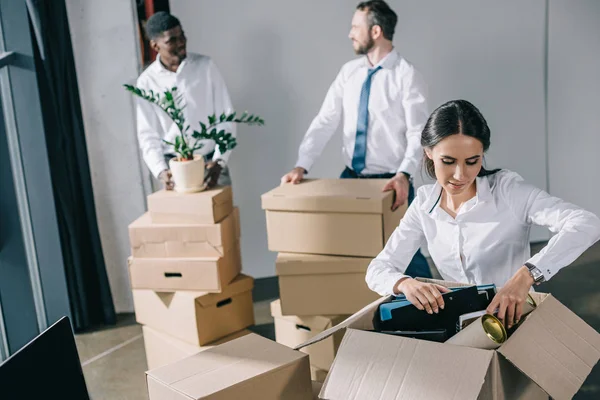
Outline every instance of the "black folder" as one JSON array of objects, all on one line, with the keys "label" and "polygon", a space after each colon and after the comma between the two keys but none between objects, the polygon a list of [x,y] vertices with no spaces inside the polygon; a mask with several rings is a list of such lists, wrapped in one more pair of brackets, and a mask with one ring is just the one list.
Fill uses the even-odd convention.
[{"label": "black folder", "polygon": [[[487,306],[482,299],[476,286],[471,286],[443,294],[445,309],[440,309],[438,314],[428,314],[425,310],[420,310],[411,304],[406,304],[406,301],[400,302],[398,308],[388,303],[383,303],[379,307],[385,309],[375,314],[374,323],[375,330],[382,331],[417,331],[446,329],[449,338],[456,333],[456,323],[460,315],[483,309]],[[384,314],[384,318],[380,317]]]}]

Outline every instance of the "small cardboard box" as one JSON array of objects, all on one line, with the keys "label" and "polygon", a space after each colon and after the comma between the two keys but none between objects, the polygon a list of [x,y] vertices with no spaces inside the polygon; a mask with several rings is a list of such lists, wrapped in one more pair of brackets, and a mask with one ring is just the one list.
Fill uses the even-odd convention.
[{"label": "small cardboard box", "polygon": [[372,258],[325,256],[294,253],[279,253],[276,262],[276,272],[278,276],[282,311],[283,315],[348,315],[356,312],[380,297],[369,289],[365,281],[365,273]]},{"label": "small cardboard box", "polygon": [[[292,316],[283,316],[281,312],[281,305],[280,300],[276,300],[270,303],[271,309],[271,314],[274,319],[275,329],[276,341],[289,347],[293,348],[298,345],[305,342],[319,333],[336,325],[346,319],[349,315],[339,316],[308,316],[304,317]],[[301,350],[309,354],[310,365],[322,370],[328,371],[335,357],[335,355],[343,337],[343,330],[312,346],[307,347]]]},{"label": "small cardboard box", "polygon": [[306,180],[299,184],[288,184],[280,186],[262,195],[262,207],[266,212],[269,251],[373,257],[379,253],[398,224],[406,209],[406,204],[392,213],[391,209],[394,195],[393,191],[381,192],[387,180],[383,179],[322,179],[318,180]]},{"label": "small cardboard box", "polygon": [[225,256],[184,258],[136,258],[132,257],[128,259],[130,278],[131,289],[150,289],[161,291],[192,290],[219,293],[242,271],[239,243]]},{"label": "small cardboard box", "polygon": [[248,327],[254,324],[254,316],[252,298],[253,278],[241,274],[219,294],[193,291],[159,292],[139,289],[133,290],[133,298],[137,322],[168,334],[193,345],[202,346]]},{"label": "small cardboard box", "polygon": [[164,223],[169,224],[175,223],[182,224],[214,224],[219,222],[232,212],[233,208],[233,204],[232,191],[230,186],[223,186],[195,193],[181,193],[171,190],[162,190],[152,194],[147,197],[148,209],[152,222],[156,224]]},{"label": "small cardboard box", "polygon": [[149,400],[243,399],[248,400],[309,400],[313,399],[308,356],[265,338],[252,333],[250,334],[196,354],[157,369],[146,372]]},{"label": "small cardboard box", "polygon": [[[373,332],[373,317],[379,304],[386,301],[387,297],[381,298],[333,328],[323,332],[307,342],[296,347],[298,349],[324,339],[342,329],[348,328],[320,394],[321,398],[332,400],[354,398],[421,398],[430,400],[443,399],[547,399],[548,394],[554,399],[570,399],[577,392],[600,357],[600,334],[588,325],[550,294],[532,293],[538,307],[529,314],[509,339],[498,350],[486,350],[400,337]],[[466,285],[432,280],[424,280],[452,287]]]},{"label": "small cardboard box", "polygon": [[146,213],[129,225],[129,234],[132,256],[138,258],[168,258],[191,257],[221,257],[231,252],[236,247],[240,237],[239,214],[239,208],[235,207],[233,212],[217,224],[153,224],[150,215]]},{"label": "small cardboard box", "polygon": [[193,345],[152,328],[148,326],[143,326],[142,330],[148,369],[154,369],[172,363],[189,356],[251,333],[249,330],[243,330],[232,334],[203,346]]}]

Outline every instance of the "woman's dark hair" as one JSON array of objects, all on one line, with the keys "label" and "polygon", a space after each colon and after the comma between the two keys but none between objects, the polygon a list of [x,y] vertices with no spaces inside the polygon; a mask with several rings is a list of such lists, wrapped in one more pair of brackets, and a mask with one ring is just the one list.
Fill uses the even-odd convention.
[{"label": "woman's dark hair", "polygon": [[[471,103],[465,100],[452,100],[438,107],[430,116],[423,130],[421,137],[421,144],[424,149],[433,147],[446,137],[457,134],[461,134],[472,137],[478,140],[482,143],[484,152],[487,151],[490,145],[490,130],[485,119],[479,110]],[[435,179],[435,175],[434,162],[424,154],[423,159],[424,166],[428,175]],[[478,176],[484,176],[494,174],[501,169],[487,170],[482,166]]]}]

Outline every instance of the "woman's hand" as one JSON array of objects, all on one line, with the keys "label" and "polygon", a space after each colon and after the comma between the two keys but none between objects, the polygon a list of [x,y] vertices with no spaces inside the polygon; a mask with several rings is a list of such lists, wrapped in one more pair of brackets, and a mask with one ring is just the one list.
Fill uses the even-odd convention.
[{"label": "woman's hand", "polygon": [[530,289],[534,282],[527,267],[523,265],[494,297],[492,301],[486,310],[488,314],[494,314],[497,308],[497,318],[501,320],[507,328],[511,328],[513,325],[518,323],[522,315],[522,307],[527,298]]},{"label": "woman's hand", "polygon": [[440,285],[429,283],[424,283],[407,277],[402,279],[395,285],[395,292],[404,294],[408,300],[420,310],[426,310],[429,314],[438,313],[440,308],[444,309],[444,301],[441,293],[445,293],[450,292],[450,289]]}]

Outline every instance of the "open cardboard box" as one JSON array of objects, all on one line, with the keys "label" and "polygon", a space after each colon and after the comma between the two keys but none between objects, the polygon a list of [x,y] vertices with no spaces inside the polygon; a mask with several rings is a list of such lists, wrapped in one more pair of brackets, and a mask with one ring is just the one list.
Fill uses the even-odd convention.
[{"label": "open cardboard box", "polygon": [[[486,350],[400,337],[373,332],[373,317],[379,305],[390,298],[384,297],[367,306],[338,325],[295,347],[299,349],[320,341],[346,327],[346,333],[319,396],[323,399],[445,399],[547,399],[548,395],[555,399],[569,399],[573,397],[600,358],[600,334],[593,329],[550,294],[531,293],[538,306],[525,319],[520,326],[498,350]],[[464,284],[422,279],[449,287],[468,286]]]},{"label": "open cardboard box", "polygon": [[261,196],[262,207],[266,212],[269,251],[284,252],[374,257],[382,250],[406,210],[406,204],[391,212],[394,195],[393,191],[381,192],[387,181],[383,179],[308,179],[299,184],[287,184],[278,187]]}]

